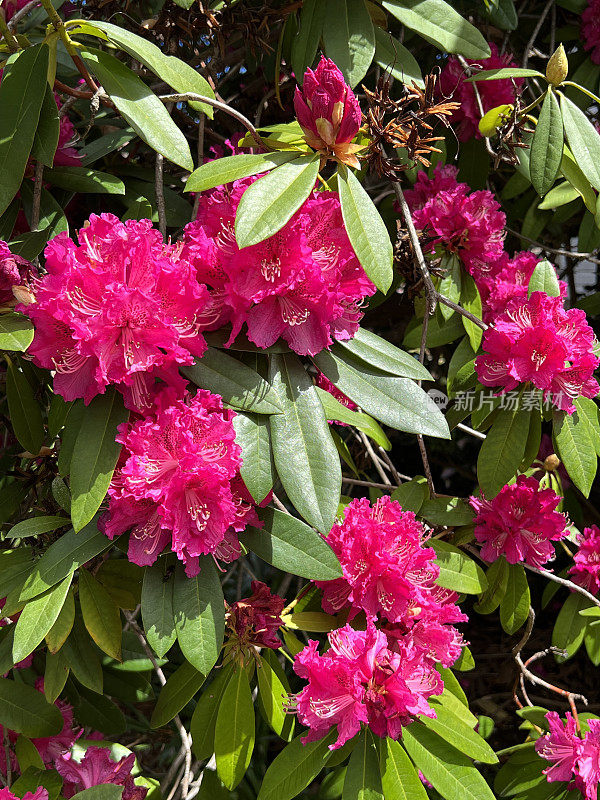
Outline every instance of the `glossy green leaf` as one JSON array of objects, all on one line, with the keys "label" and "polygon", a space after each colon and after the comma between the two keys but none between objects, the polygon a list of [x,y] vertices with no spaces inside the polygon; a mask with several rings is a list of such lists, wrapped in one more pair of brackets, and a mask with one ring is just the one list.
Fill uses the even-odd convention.
[{"label": "glossy green leaf", "polygon": [[[479,319],[482,319],[482,301],[477,287],[471,275],[463,271],[462,276],[460,302],[465,310],[469,312]],[[459,315],[463,326],[468,336],[471,347],[476,352],[481,344],[483,329],[473,321],[462,315]]]},{"label": "glossy green leaf", "polygon": [[342,572],[337,558],[330,547],[317,532],[298,519],[284,512],[269,507],[258,512],[263,525],[259,530],[247,528],[244,533],[244,544],[268,563],[285,572],[290,571],[299,576],[316,580],[333,580],[341,576]]},{"label": "glossy green leaf", "polygon": [[233,662],[226,666],[222,666],[215,672],[215,676],[212,682],[200,695],[190,722],[190,731],[192,738],[192,750],[197,759],[203,760],[207,759],[214,753],[214,739],[217,716],[222,696],[233,673]]},{"label": "glossy green leaf", "polygon": [[418,514],[424,502],[429,496],[429,490],[425,478],[418,476],[403,484],[394,490],[391,495],[391,499],[400,503],[403,509],[411,511],[416,514]]},{"label": "glossy green leaf", "polygon": [[311,379],[303,366],[295,355],[272,355],[269,366],[269,380],[283,407],[283,413],[271,416],[269,420],[274,458],[277,473],[290,500],[304,519],[324,534],[328,533],[333,523],[337,509],[341,486],[341,471],[338,453],[333,442],[321,403]]},{"label": "glossy green leaf", "polygon": [[424,716],[420,718],[423,725],[438,734],[441,738],[450,743],[453,747],[471,758],[484,763],[494,764],[498,762],[497,756],[484,739],[468,725],[464,722],[445,705],[435,705],[436,718],[431,718]]},{"label": "glossy green leaf", "polygon": [[564,137],[562,116],[560,106],[553,90],[549,87],[545,97],[536,127],[531,146],[530,157],[530,173],[533,186],[540,196],[544,196],[553,185],[558,173],[562,159]]},{"label": "glossy green leaf", "polygon": [[65,600],[57,618],[45,637],[49,652],[53,654],[58,652],[68,637],[73,627],[75,616],[75,606],[73,589],[71,588],[67,594]]},{"label": "glossy green leaf", "polygon": [[473,520],[474,516],[474,512],[468,503],[461,498],[455,497],[438,496],[438,497],[425,501],[420,508],[419,515],[433,525],[458,526],[470,524]]},{"label": "glossy green leaf", "polygon": [[489,566],[486,573],[487,587],[480,597],[478,601],[474,606],[476,611],[481,614],[490,614],[498,608],[504,596],[508,584],[509,568],[508,563],[504,557],[500,557]]},{"label": "glossy green leaf", "polygon": [[101,650],[114,659],[121,660],[121,642],[122,626],[120,612],[115,602],[100,582],[94,578],[88,570],[79,569],[79,596],[84,623],[87,630],[93,640]]},{"label": "glossy green leaf", "polygon": [[146,568],[144,575],[141,602],[141,611],[144,628],[148,642],[153,649],[160,658],[164,657],[175,642],[176,636],[173,602],[173,588],[174,580],[168,571],[167,559],[160,559],[158,563]]},{"label": "glossy green leaf", "polygon": [[19,769],[21,773],[25,772],[30,766],[38,769],[45,769],[45,765],[36,747],[27,737],[20,735],[15,743],[14,750],[19,765]]},{"label": "glossy green leaf", "polygon": [[594,445],[597,455],[600,455],[600,409],[593,399],[581,396],[573,400],[579,420],[585,420],[587,423],[588,434]]},{"label": "glossy green leaf", "polygon": [[446,800],[493,800],[494,796],[487,783],[469,759],[432,731],[426,728],[418,721],[403,729],[403,742],[416,767],[422,771],[425,777]]},{"label": "glossy green leaf", "polygon": [[319,156],[314,154],[301,155],[275,169],[253,183],[244,191],[238,206],[235,223],[235,231],[238,247],[243,248],[256,244],[273,235],[283,227],[304,202],[314,188],[319,169]]},{"label": "glossy green leaf", "polygon": [[514,67],[506,67],[487,70],[482,70],[475,75],[467,78],[465,82],[491,81],[502,80],[509,78],[530,77],[544,77],[542,73],[537,70],[533,69]]},{"label": "glossy green leaf", "polygon": [[240,474],[248,490],[256,503],[261,503],[272,489],[275,478],[275,470],[271,446],[271,441],[269,423],[265,416],[248,413],[249,414],[238,413],[232,422],[236,433],[236,443],[242,448],[242,466],[240,470]]},{"label": "glossy green leaf", "polygon": [[205,677],[185,660],[169,678],[161,690],[151,718],[151,727],[156,728],[164,726],[180,712],[195,695],[205,681]]},{"label": "glossy green leaf", "polygon": [[45,93],[49,56],[49,47],[42,43],[24,49],[10,57],[4,66],[2,81],[0,85],[0,106],[3,110],[0,116],[0,214],[4,213],[16,194],[21,184],[33,144]]},{"label": "glossy green leaf", "polygon": [[19,682],[0,677],[0,724],[11,730],[31,738],[35,738],[55,736],[62,730],[63,724],[62,715],[56,706],[47,702],[43,694],[31,687]]},{"label": "glossy green leaf", "polygon": [[529,429],[530,413],[521,409],[500,408],[489,431],[481,447],[477,463],[477,473],[480,486],[487,499],[493,498],[500,490],[515,474],[523,458]]},{"label": "glossy green leaf", "polygon": [[558,297],[560,294],[560,287],[555,267],[549,261],[544,259],[537,264],[531,277],[528,288],[529,297],[535,291],[540,291],[552,297]]},{"label": "glossy green leaf", "polygon": [[64,687],[69,674],[69,666],[63,653],[60,652],[56,653],[46,652],[46,659],[44,677],[44,693],[46,698],[49,703],[54,703],[58,698]]},{"label": "glossy green leaf", "polygon": [[256,669],[261,703],[267,720],[273,731],[281,737],[290,718],[286,710],[289,690],[282,682],[279,676],[262,654]]},{"label": "glossy green leaf", "polygon": [[60,651],[65,657],[73,675],[81,684],[97,694],[103,694],[103,673],[98,650],[93,643],[79,615],[75,619],[72,630]]},{"label": "glossy green leaf", "polygon": [[13,645],[13,655],[14,663],[20,662],[33,652],[48,633],[56,621],[63,606],[73,577],[72,572],[62,581],[40,596],[28,602],[21,613],[16,624]]},{"label": "glossy green leaf", "polygon": [[510,636],[520,629],[527,619],[530,606],[530,593],[526,574],[522,564],[510,564],[508,570],[508,578],[505,592],[500,603],[500,620],[503,628]]},{"label": "glossy green leaf", "polygon": [[478,594],[485,590],[487,586],[486,579],[482,569],[468,556],[455,546],[441,540],[433,539],[428,543],[436,552],[436,563],[441,571],[436,582],[445,588],[467,594]]},{"label": "glossy green leaf", "polygon": [[448,426],[442,413],[429,399],[424,391],[416,383],[409,379],[379,374],[349,358],[342,358],[329,351],[323,351],[313,358],[318,368],[325,374],[334,385],[371,415],[381,422],[399,430],[444,438],[450,438]]},{"label": "glossy green leaf", "polygon": [[44,170],[44,180],[57,187],[66,189],[72,192],[125,195],[125,187],[122,181],[110,173],[99,172],[85,167],[65,166]]},{"label": "glossy green leaf", "polygon": [[364,77],[371,64],[375,51],[375,41],[372,21],[364,0],[323,0],[325,7],[325,17],[323,23],[323,40],[327,57],[332,59],[341,71],[351,87],[356,86]]},{"label": "glossy green leaf", "polygon": [[276,391],[254,370],[241,361],[215,348],[208,348],[205,354],[191,366],[182,368],[182,372],[187,378],[200,387],[221,395],[225,402],[237,408],[261,414],[281,414],[282,406]]},{"label": "glossy green leaf", "polygon": [[321,401],[326,416],[329,421],[338,421],[357,428],[365,433],[379,445],[387,450],[391,450],[391,443],[378,423],[371,417],[360,412],[352,411],[335,398],[329,392],[317,387],[317,393]]},{"label": "glossy green leaf", "polygon": [[291,53],[292,67],[297,81],[301,86],[306,68],[312,66],[319,44],[322,32],[326,8],[326,4],[321,0],[305,0],[302,5],[299,21],[299,30],[293,41]]},{"label": "glossy green leaf", "polygon": [[[566,599],[556,619],[552,634],[552,645],[566,652],[566,658],[573,656],[577,651],[583,642],[586,630],[587,620],[580,612],[590,606],[590,600],[577,593],[572,593]],[[561,656],[557,656],[559,661],[566,660]]]},{"label": "glossy green leaf", "polygon": [[219,707],[214,738],[217,773],[227,788],[233,790],[241,781],[250,763],[254,747],[255,737],[255,722],[253,701],[247,671],[239,665],[225,688]]},{"label": "glossy green leaf", "polygon": [[75,794],[72,796],[72,800],[120,800],[124,787],[113,784],[98,784]]},{"label": "glossy green leaf", "polygon": [[560,104],[566,137],[571,151],[578,166],[594,188],[600,191],[600,136],[593,125],[584,113],[574,103],[560,92]]},{"label": "glossy green leaf", "polygon": [[576,410],[572,415],[562,412],[555,412],[553,420],[553,440],[555,449],[575,486],[587,497],[590,492],[597,468],[597,457],[593,441],[589,434],[588,422],[585,417],[580,417]]},{"label": "glossy green leaf", "polygon": [[379,336],[360,326],[354,336],[350,340],[336,342],[332,348],[332,352],[341,354],[345,351],[350,353],[353,357],[376,369],[392,375],[420,380],[433,381],[432,377],[428,370],[413,356],[398,348]]},{"label": "glossy green leaf", "polygon": [[367,728],[359,734],[358,740],[352,751],[346,772],[341,800],[384,800],[381,781],[378,753],[372,734]]},{"label": "glossy green leaf", "polygon": [[40,769],[33,767],[29,767],[19,778],[12,783],[10,791],[17,797],[22,797],[28,792],[35,792],[41,786],[48,790],[48,800],[56,800],[59,796],[63,781],[60,775],[54,770]]},{"label": "glossy green leaf", "polygon": [[393,277],[393,249],[387,229],[375,205],[352,171],[341,164],[338,169],[338,188],[344,223],[350,241],[357,257],[371,281],[384,293],[389,290]]},{"label": "glossy green leaf", "polygon": [[375,25],[374,30],[376,45],[374,59],[383,70],[390,73],[394,78],[408,85],[415,83],[420,87],[424,86],[421,70],[417,61],[409,50],[387,31]]},{"label": "glossy green leaf", "polygon": [[186,578],[183,568],[178,567],[175,575],[173,591],[173,602],[177,635],[182,652],[191,665],[204,675],[208,675],[217,660],[224,639],[225,621],[224,600],[219,575],[212,559],[208,556],[200,556],[200,573],[192,578]]},{"label": "glossy green leaf", "polygon": [[387,737],[382,748],[380,756],[381,764],[381,778],[384,797],[399,800],[427,800],[428,796],[418,774],[400,742]]},{"label": "glossy green leaf", "polygon": [[487,59],[490,55],[489,46],[480,31],[460,16],[454,8],[443,0],[384,0],[383,7],[404,25],[415,31],[426,40],[437,46],[440,50],[459,54],[471,59]]},{"label": "glossy green leaf", "polygon": [[3,350],[25,352],[33,340],[34,334],[34,330],[33,325],[27,317],[21,314],[11,312],[11,313],[0,315],[0,349]]},{"label": "glossy green leaf", "polygon": [[81,55],[92,73],[96,76],[122,115],[141,138],[153,149],[169,160],[185,169],[192,170],[194,165],[186,138],[173,121],[162,103],[138,76],[129,69],[126,65],[110,54],[93,48],[81,51]]},{"label": "glossy green leaf", "polygon": [[48,167],[52,167],[60,135],[60,120],[57,107],[52,90],[47,83],[46,87],[31,153],[32,158]]},{"label": "glossy green leaf", "polygon": [[212,160],[203,164],[190,175],[185,187],[185,191],[201,192],[222,185],[230,183],[241,178],[266,172],[298,157],[298,153],[294,151],[282,151],[253,154],[244,153]]},{"label": "glossy green leaf", "polygon": [[122,395],[111,386],[104,395],[99,395],[87,406],[75,444],[70,467],[72,502],[71,513],[74,529],[78,532],[89,522],[97,511],[105,497],[116,465],[121,447],[115,440],[118,425],[126,421],[130,412],[124,407]]},{"label": "glossy green leaf", "polygon": [[293,739],[279,754],[269,766],[265,774],[258,796],[257,800],[292,800],[313,781],[325,765],[330,754],[328,747],[335,739],[334,734],[330,733],[322,739],[305,745],[300,741],[305,735],[304,733]]},{"label": "glossy green leaf", "polygon": [[33,389],[26,376],[18,367],[17,363],[11,360],[7,362],[6,385],[6,393],[10,418],[14,433],[22,446],[33,455],[37,455],[43,443],[44,437],[44,429],[40,406],[35,397]]}]

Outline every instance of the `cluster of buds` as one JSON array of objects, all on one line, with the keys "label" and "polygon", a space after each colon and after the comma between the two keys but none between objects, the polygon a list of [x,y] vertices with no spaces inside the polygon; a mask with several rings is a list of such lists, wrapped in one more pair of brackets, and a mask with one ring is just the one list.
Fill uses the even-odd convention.
[{"label": "cluster of buds", "polygon": [[13,307],[17,302],[29,305],[33,300],[33,295],[29,286],[35,274],[35,270],[32,264],[22,257],[11,252],[7,243],[0,239],[0,309]]},{"label": "cluster of buds", "polygon": [[259,581],[253,581],[251,585],[252,593],[250,597],[238,601],[229,607],[226,618],[229,637],[225,647],[226,657],[233,659],[237,658],[243,662],[250,656],[255,657],[259,648],[279,649],[281,642],[276,634],[283,623],[281,617],[285,604],[284,600],[277,595],[273,594],[265,584]]}]

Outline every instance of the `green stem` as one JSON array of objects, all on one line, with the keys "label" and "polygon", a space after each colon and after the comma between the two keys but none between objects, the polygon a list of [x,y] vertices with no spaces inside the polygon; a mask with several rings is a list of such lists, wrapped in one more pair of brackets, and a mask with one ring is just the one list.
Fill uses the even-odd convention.
[{"label": "green stem", "polygon": [[16,53],[21,49],[16,38],[15,37],[8,27],[3,14],[0,10],[0,33],[5,41],[9,49],[12,53]]},{"label": "green stem", "polygon": [[560,86],[570,86],[577,89],[588,96],[597,103],[600,103],[600,98],[592,92],[588,90],[584,87],[574,82],[570,81],[563,81]]},{"label": "green stem", "polygon": [[547,93],[547,89],[535,101],[533,101],[530,105],[523,109],[519,112],[519,116],[523,116],[526,115],[543,101]]}]

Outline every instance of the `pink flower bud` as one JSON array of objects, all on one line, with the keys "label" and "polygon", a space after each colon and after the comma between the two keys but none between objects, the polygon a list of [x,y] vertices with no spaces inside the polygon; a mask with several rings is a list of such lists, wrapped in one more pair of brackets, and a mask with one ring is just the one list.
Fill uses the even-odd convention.
[{"label": "pink flower bud", "polygon": [[345,82],[342,74],[332,60],[322,57],[315,71],[307,68],[302,89],[297,88],[294,99],[294,104],[298,121],[302,128],[307,142],[314,149],[331,153],[342,161],[359,165],[353,153],[357,146],[347,147],[357,134],[361,123],[361,113],[360,106],[352,90]]}]

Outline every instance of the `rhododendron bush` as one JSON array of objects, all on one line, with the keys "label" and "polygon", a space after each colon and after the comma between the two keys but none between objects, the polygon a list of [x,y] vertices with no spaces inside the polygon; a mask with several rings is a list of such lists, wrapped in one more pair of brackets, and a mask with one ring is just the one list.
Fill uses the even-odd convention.
[{"label": "rhododendron bush", "polygon": [[210,0],[0,0],[0,782],[0,800],[309,800],[598,800],[600,767],[600,484],[596,480],[600,443],[597,322],[600,311],[600,11],[598,0]]}]

